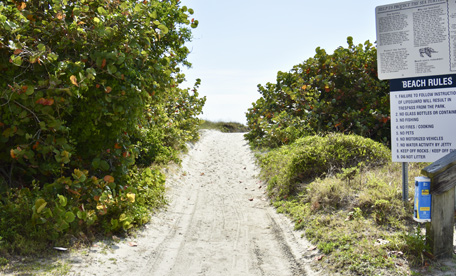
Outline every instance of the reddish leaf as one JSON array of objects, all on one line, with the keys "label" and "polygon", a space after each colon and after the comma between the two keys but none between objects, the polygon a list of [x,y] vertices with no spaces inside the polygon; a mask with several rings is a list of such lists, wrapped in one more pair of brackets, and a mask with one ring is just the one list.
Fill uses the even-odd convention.
[{"label": "reddish leaf", "polygon": [[17,4],[17,8],[20,12],[21,11],[27,7],[25,6],[27,6],[25,2],[20,2]]},{"label": "reddish leaf", "polygon": [[33,146],[32,148],[35,150],[39,145],[39,144],[38,140]]},{"label": "reddish leaf", "polygon": [[53,98],[46,100],[46,101],[44,105],[50,106],[54,104],[54,99]]},{"label": "reddish leaf", "polygon": [[11,149],[10,152],[10,156],[14,159],[18,158],[17,157],[14,151],[14,149]]},{"label": "reddish leaf", "polygon": [[45,105],[43,104],[47,101],[46,100],[45,98],[41,98],[37,100],[36,103],[38,104]]},{"label": "reddish leaf", "polygon": [[103,178],[105,182],[109,183],[113,183],[114,181],[114,177],[111,176],[111,175],[107,175]]},{"label": "reddish leaf", "polygon": [[82,195],[78,192],[69,188],[67,188],[67,191],[75,195],[81,196]]},{"label": "reddish leaf", "polygon": [[41,99],[39,99],[35,102],[38,104],[40,104],[44,106],[50,106],[54,104],[54,99],[50,98],[52,99],[39,98]]},{"label": "reddish leaf", "polygon": [[107,208],[104,206],[103,206],[99,213],[101,215],[106,215],[107,213]]}]

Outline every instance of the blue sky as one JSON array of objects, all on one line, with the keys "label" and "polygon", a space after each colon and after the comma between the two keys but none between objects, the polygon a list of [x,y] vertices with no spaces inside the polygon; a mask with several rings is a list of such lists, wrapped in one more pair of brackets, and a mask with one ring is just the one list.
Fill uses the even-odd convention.
[{"label": "blue sky", "polygon": [[192,68],[184,70],[188,82],[187,86],[191,86],[198,77],[202,80],[199,92],[201,96],[206,96],[207,100],[201,118],[214,121],[232,121],[246,123],[245,112],[261,95],[257,92],[257,85],[275,81],[278,71],[289,71],[294,66],[315,55],[315,48],[320,47],[331,53],[339,46],[347,47],[346,38],[351,35],[356,43],[364,43],[367,39],[375,43],[375,7],[402,1],[364,0],[320,0],[316,1],[298,0],[224,0],[181,0],[182,5],[194,9],[194,18],[199,21],[199,27],[193,30],[193,41],[187,45],[191,51],[188,60],[193,64]]}]

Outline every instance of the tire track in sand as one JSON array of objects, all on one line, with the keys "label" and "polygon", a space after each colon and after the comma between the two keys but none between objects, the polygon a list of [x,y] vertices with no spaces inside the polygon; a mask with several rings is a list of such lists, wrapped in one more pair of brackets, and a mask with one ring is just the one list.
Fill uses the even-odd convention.
[{"label": "tire track in sand", "polygon": [[[242,134],[226,134],[215,131],[204,131],[200,140],[183,159],[182,167],[168,176],[167,185],[170,204],[166,210],[154,216],[148,228],[140,236],[133,239],[139,246],[135,247],[124,246],[128,241],[121,241],[118,246],[103,256],[97,254],[89,254],[83,258],[91,263],[85,267],[81,264],[72,270],[76,275],[157,275],[164,276],[199,275],[318,275],[309,269],[311,257],[306,249],[311,245],[299,237],[299,233],[292,231],[293,227],[289,220],[276,213],[265,198],[265,186],[256,177],[259,172],[252,153]],[[116,258],[116,263],[108,261]]]}]

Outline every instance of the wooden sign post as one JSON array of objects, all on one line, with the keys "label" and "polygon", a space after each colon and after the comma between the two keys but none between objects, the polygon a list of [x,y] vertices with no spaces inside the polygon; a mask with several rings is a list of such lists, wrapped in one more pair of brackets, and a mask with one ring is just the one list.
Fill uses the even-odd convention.
[{"label": "wooden sign post", "polygon": [[456,151],[454,151],[443,157],[422,170],[421,173],[431,179],[431,187],[430,192],[432,196],[431,211],[431,222],[426,224],[426,238],[430,245],[433,255],[437,258],[451,258],[453,254],[454,217],[455,196],[456,176]]}]

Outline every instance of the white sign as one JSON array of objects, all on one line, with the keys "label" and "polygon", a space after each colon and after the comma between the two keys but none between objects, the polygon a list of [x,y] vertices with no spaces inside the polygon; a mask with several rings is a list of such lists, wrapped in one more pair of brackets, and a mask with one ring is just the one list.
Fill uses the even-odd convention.
[{"label": "white sign", "polygon": [[395,79],[390,82],[391,91],[390,95],[391,115],[391,130],[392,158],[393,162],[433,162],[437,160],[451,152],[456,150],[456,75],[447,75],[443,76],[423,77],[404,79]]},{"label": "white sign", "polygon": [[378,75],[379,79],[392,79],[425,76],[452,74],[456,73],[456,0],[417,0],[381,6],[376,7],[377,45]]}]

